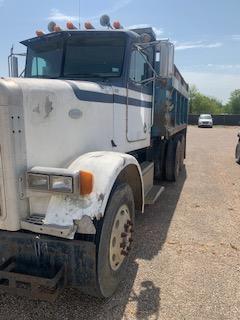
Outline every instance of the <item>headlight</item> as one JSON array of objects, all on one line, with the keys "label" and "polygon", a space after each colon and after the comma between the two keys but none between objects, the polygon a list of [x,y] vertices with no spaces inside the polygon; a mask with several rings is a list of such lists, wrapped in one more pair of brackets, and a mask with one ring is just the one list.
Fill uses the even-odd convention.
[{"label": "headlight", "polygon": [[67,169],[62,168],[40,167],[34,167],[29,171],[28,170],[27,175],[28,187],[30,189],[34,189],[35,191],[39,190],[40,191],[45,192],[74,193],[79,193],[80,188],[79,181],[79,171],[74,171]]},{"label": "headlight", "polygon": [[40,167],[32,167],[27,173],[28,188],[36,191],[38,190],[42,192],[55,192],[73,194],[79,194],[83,196],[89,195],[93,190],[93,175],[91,172],[83,171],[77,171],[69,169],[62,168]]},{"label": "headlight", "polygon": [[73,191],[73,179],[72,177],[60,176],[50,176],[50,190],[54,191],[72,193]]},{"label": "headlight", "polygon": [[28,173],[28,184],[29,188],[37,189],[48,190],[49,188],[49,176],[47,175],[42,174],[38,174]]}]

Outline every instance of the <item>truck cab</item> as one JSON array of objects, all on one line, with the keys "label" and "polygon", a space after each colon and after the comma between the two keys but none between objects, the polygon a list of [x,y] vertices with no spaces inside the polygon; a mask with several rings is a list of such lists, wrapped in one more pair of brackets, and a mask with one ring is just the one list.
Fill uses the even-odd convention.
[{"label": "truck cab", "polygon": [[[0,80],[0,184],[1,188],[0,239],[2,245],[0,249],[0,289],[13,292],[39,297],[39,289],[44,283],[47,291],[43,298],[50,297],[65,285],[80,287],[84,292],[103,297],[112,295],[124,274],[132,244],[135,212],[144,212],[144,205],[154,203],[164,189],[156,180],[166,179],[175,182],[184,164],[188,106],[188,86],[174,64],[174,47],[168,40],[157,41],[152,28],[130,30],[71,30],[52,32],[21,42],[27,47],[25,78],[4,78]],[[26,283],[27,290],[22,290],[17,284]],[[46,275],[46,269],[52,270]]]},{"label": "truck cab", "polygon": [[[153,82],[148,80],[153,77],[153,72],[150,67],[153,63],[154,48],[150,47],[143,52],[136,46],[140,42],[140,35],[134,32],[120,30],[116,31],[99,31],[90,30],[86,31],[65,31],[22,42],[27,48],[27,55],[25,77],[30,78],[53,79],[60,79],[71,87],[76,97],[88,103],[100,103],[106,107],[107,117],[113,119],[113,123],[108,129],[107,136],[112,138],[105,142],[107,149],[126,152],[148,146],[150,137],[151,125],[151,112],[153,93]],[[127,107],[127,122],[125,112],[123,106]],[[110,140],[114,146],[112,148]]]}]

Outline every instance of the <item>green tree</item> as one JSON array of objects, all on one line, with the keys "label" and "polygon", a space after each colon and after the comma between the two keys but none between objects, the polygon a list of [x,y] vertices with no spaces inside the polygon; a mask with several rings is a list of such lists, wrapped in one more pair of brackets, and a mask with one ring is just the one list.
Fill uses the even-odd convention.
[{"label": "green tree", "polygon": [[206,96],[199,92],[196,86],[191,86],[189,92],[189,111],[190,113],[199,114],[203,113],[218,114],[223,112],[223,106],[221,102],[215,98],[210,97]]},{"label": "green tree", "polygon": [[237,89],[233,91],[230,96],[229,102],[226,106],[226,111],[233,114],[240,114],[240,89]]},{"label": "green tree", "polygon": [[189,91],[189,112],[192,113],[193,113],[193,110],[194,100],[197,94],[199,93],[197,87],[195,85],[191,85]]}]

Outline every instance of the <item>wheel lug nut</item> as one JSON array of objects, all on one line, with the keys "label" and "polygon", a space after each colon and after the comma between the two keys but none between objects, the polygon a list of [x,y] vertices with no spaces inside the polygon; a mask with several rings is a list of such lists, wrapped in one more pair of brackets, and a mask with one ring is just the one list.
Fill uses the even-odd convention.
[{"label": "wheel lug nut", "polygon": [[133,224],[131,220],[128,220],[127,223],[128,225],[132,226]]},{"label": "wheel lug nut", "polygon": [[127,236],[127,233],[123,232],[122,234],[121,232],[121,237],[123,238]]},{"label": "wheel lug nut", "polygon": [[125,256],[129,255],[127,254],[129,253],[123,250],[121,251],[121,255]]}]

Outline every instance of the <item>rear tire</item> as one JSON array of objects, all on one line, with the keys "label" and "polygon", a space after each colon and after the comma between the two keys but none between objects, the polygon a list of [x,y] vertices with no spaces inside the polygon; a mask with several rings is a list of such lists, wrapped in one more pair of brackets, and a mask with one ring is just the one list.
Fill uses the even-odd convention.
[{"label": "rear tire", "polygon": [[178,139],[174,140],[171,140],[168,145],[166,159],[166,180],[169,181],[176,181],[178,177],[180,169],[181,155],[181,141]]},{"label": "rear tire", "polygon": [[[134,226],[135,214],[135,210],[133,192],[129,185],[124,183],[116,186],[110,197],[104,217],[97,253],[97,273],[98,283],[102,298],[109,298],[116,290],[125,273],[129,258],[128,254],[132,244],[132,234]],[[119,247],[124,246],[126,247]]]},{"label": "rear tire", "polygon": [[186,136],[182,135],[181,140],[181,150],[180,165],[180,171],[182,170],[184,166],[185,150],[185,137]]}]

